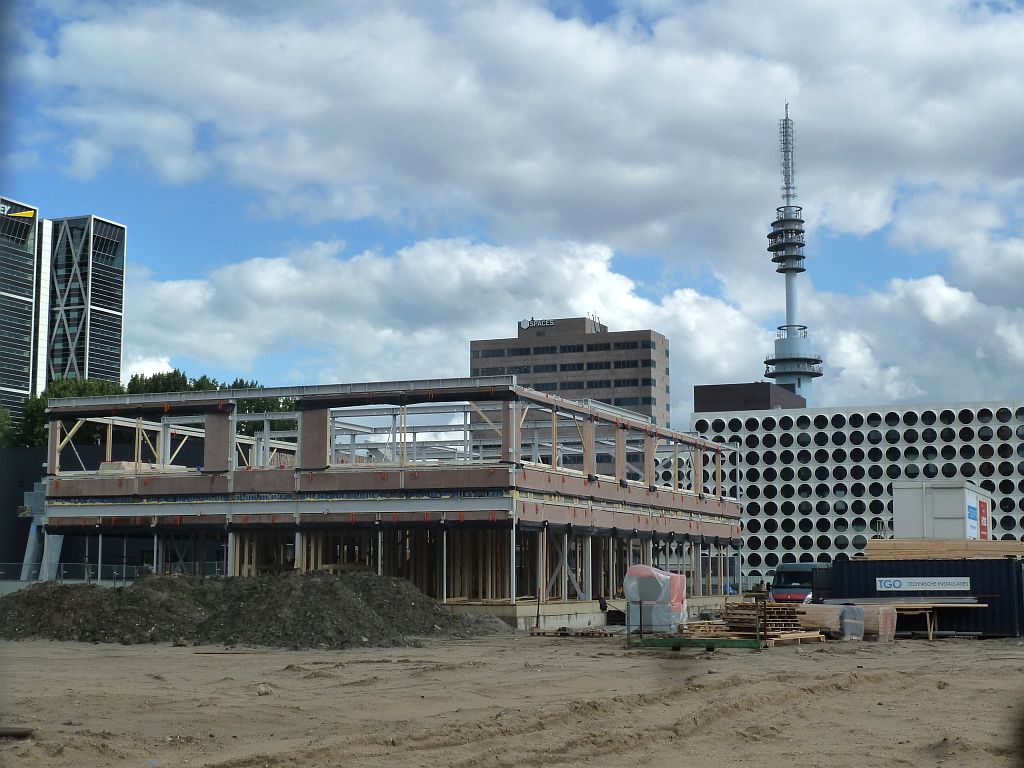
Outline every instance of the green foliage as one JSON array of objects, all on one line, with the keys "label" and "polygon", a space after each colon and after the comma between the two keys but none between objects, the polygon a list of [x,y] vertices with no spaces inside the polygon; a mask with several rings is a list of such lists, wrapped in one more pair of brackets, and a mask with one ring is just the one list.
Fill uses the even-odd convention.
[{"label": "green foliage", "polygon": [[4,407],[0,405],[0,448],[11,446],[11,439],[13,431],[10,412]]},{"label": "green foliage", "polygon": [[29,396],[24,403],[22,422],[11,431],[8,441],[8,445],[27,447],[45,445],[47,441],[47,418],[45,412],[50,398],[57,398],[114,395],[124,393],[124,389],[119,382],[115,382],[90,379],[60,379],[54,381],[38,396]]},{"label": "green foliage", "polygon": [[[191,379],[182,370],[176,370],[148,375],[136,374],[132,376],[126,389],[117,382],[83,379],[62,379],[53,381],[41,395],[28,397],[24,406],[24,416],[20,425],[12,426],[9,412],[0,407],[0,446],[32,446],[45,445],[47,440],[47,419],[45,411],[51,398],[195,391],[218,391],[232,389],[260,389],[264,387],[256,381],[237,378],[228,385],[206,375]],[[258,413],[291,411],[294,403],[288,399],[267,397],[239,402],[239,413]],[[262,429],[262,423],[252,422],[239,425],[238,432],[251,435]],[[295,429],[294,422],[276,422],[274,429]],[[78,437],[88,439],[90,428],[83,428]]]},{"label": "green foliage", "polygon": [[[128,394],[200,391],[218,391],[236,389],[260,389],[264,387],[258,381],[238,378],[229,383],[221,383],[217,379],[204,375],[191,380],[183,371],[176,369],[170,372],[158,373],[147,376],[136,374],[130,380],[127,389]],[[258,398],[239,402],[238,413],[260,413],[290,411],[294,407],[291,400],[279,398]],[[238,433],[251,435],[262,429],[262,425],[255,422],[239,424]],[[275,429],[295,429],[294,423],[280,422],[274,424]]]}]

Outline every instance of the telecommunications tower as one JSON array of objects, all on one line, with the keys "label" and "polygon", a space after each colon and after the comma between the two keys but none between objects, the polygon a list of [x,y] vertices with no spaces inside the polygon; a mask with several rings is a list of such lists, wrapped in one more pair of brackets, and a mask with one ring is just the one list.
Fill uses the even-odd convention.
[{"label": "telecommunications tower", "polygon": [[785,117],[779,121],[779,135],[781,148],[783,185],[781,190],[784,204],[777,208],[767,249],[778,272],[785,275],[786,305],[786,324],[779,326],[774,346],[774,353],[765,359],[765,377],[775,379],[776,383],[805,398],[810,405],[812,380],[822,375],[822,358],[811,352],[807,326],[798,322],[798,302],[797,275],[805,271],[803,250],[805,243],[802,207],[794,205],[795,200],[793,123],[789,116],[787,103],[785,109]]}]

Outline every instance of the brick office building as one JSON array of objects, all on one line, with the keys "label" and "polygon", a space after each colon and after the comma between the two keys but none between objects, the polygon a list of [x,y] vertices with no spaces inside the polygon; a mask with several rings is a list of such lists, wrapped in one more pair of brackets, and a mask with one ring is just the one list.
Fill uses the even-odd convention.
[{"label": "brick office building", "polygon": [[669,341],[665,336],[652,330],[609,331],[607,327],[594,319],[585,317],[560,319],[532,319],[521,321],[516,337],[470,341],[471,376],[515,374],[520,384],[542,392],[549,392],[573,400],[592,400],[628,409],[652,418],[655,424],[670,427]]}]

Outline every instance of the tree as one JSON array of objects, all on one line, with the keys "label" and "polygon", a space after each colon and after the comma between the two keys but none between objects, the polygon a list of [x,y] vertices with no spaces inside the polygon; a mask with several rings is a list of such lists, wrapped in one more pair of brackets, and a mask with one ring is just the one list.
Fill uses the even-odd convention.
[{"label": "tree", "polygon": [[124,394],[124,389],[119,382],[90,379],[60,379],[53,381],[39,396],[33,395],[28,397],[24,404],[22,421],[11,433],[9,445],[27,447],[45,445],[47,441],[47,428],[48,420],[45,412],[51,398],[98,396]]},{"label": "tree", "polygon": [[[133,375],[129,382],[127,389],[128,394],[171,392],[216,391],[235,389],[260,389],[264,387],[257,381],[238,378],[227,384],[205,374],[193,379],[178,368],[173,371],[158,373],[147,376],[139,374]],[[239,402],[238,413],[252,414],[289,411],[293,409],[293,400],[282,398],[255,398]],[[250,435],[262,429],[262,424],[255,422],[238,424],[238,433]],[[295,422],[280,422],[275,424],[276,429],[295,429]]]},{"label": "tree", "polygon": [[13,436],[13,430],[10,412],[4,407],[0,405],[0,448],[11,446],[11,440]]},{"label": "tree", "polygon": [[151,375],[135,374],[130,379],[126,389],[128,394],[134,394],[188,391],[192,389],[191,383],[187,375],[179,369],[174,369],[173,371],[156,373]]}]

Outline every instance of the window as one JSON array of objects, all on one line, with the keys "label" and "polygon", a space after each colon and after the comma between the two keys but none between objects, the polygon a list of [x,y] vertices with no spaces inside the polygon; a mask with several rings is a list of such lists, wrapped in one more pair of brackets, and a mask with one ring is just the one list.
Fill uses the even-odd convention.
[{"label": "window", "polygon": [[507,372],[509,374],[527,374],[531,372],[531,368],[528,364],[524,366],[512,366],[508,367]]},{"label": "window", "polygon": [[639,341],[624,341],[622,342],[615,342],[612,347],[616,350],[631,350],[639,348]]},{"label": "window", "polygon": [[597,351],[610,351],[611,347],[611,343],[592,343],[586,345],[586,351],[590,352]]},{"label": "window", "polygon": [[554,372],[558,370],[558,364],[543,364],[541,365],[533,365],[533,373],[541,373]]},{"label": "window", "polygon": [[562,353],[578,353],[584,351],[584,346],[581,344],[570,344],[566,345],[561,345],[558,350]]},{"label": "window", "polygon": [[639,360],[639,366],[643,367],[656,368],[656,361],[649,359]]},{"label": "window", "polygon": [[579,371],[584,369],[584,365],[581,361],[577,363],[563,363],[559,365],[559,370],[564,371]]},{"label": "window", "polygon": [[623,406],[640,405],[640,398],[636,397],[625,397],[623,398],[615,398],[614,405]]},{"label": "window", "polygon": [[616,387],[635,387],[640,385],[640,379],[619,379],[614,382]]},{"label": "window", "polygon": [[580,381],[570,381],[566,382],[561,382],[558,389],[562,390],[585,389],[585,383]]},{"label": "window", "polygon": [[657,400],[653,397],[644,397],[640,399],[643,405],[657,405]]},{"label": "window", "polygon": [[505,375],[505,367],[486,367],[481,369],[480,370],[480,375],[488,376],[489,375]]},{"label": "window", "polygon": [[656,349],[657,347],[656,342],[651,340],[644,340],[640,342],[640,348],[645,349]]},{"label": "window", "polygon": [[612,384],[610,380],[595,380],[586,382],[586,388],[591,389],[610,388]]},{"label": "window", "polygon": [[650,386],[652,387],[657,386],[656,380],[652,378],[645,378],[640,380],[640,384],[643,386]]},{"label": "window", "polygon": [[480,356],[484,358],[504,357],[506,353],[504,349],[485,349],[481,351]]},{"label": "window", "polygon": [[557,391],[558,389],[558,384],[555,382],[542,382],[540,383],[534,384],[532,388],[538,391],[544,392]]},{"label": "window", "polygon": [[476,359],[480,357],[480,350],[472,350],[471,353],[471,359]]},{"label": "window", "polygon": [[511,348],[507,350],[507,356],[525,356],[530,355],[530,347],[525,347],[523,348]]},{"label": "window", "polygon": [[557,346],[542,346],[540,347],[533,347],[533,355],[538,355],[557,354]]},{"label": "window", "polygon": [[475,368],[471,369],[471,375],[472,377],[476,377],[481,375],[480,370],[479,368]]},{"label": "window", "polygon": [[611,361],[591,361],[586,364],[586,370],[600,370],[611,369]]},{"label": "window", "polygon": [[619,369],[635,368],[639,367],[639,361],[635,360],[620,360],[614,362],[614,368]]}]

